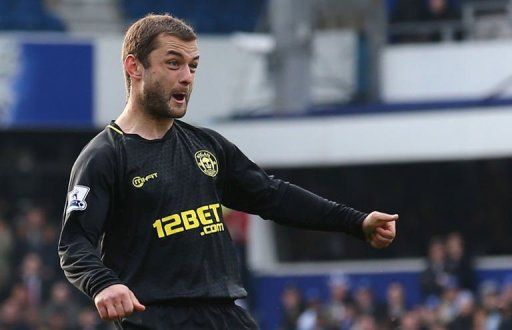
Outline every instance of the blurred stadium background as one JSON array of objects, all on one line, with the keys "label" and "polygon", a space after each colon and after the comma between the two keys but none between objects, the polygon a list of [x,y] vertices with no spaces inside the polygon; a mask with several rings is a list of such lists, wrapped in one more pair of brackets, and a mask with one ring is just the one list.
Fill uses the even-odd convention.
[{"label": "blurred stadium background", "polygon": [[504,0],[153,0],[0,0],[0,329],[111,329],[99,321],[92,303],[66,282],[58,265],[56,247],[69,171],[83,145],[122,111],[125,96],[120,54],[123,30],[136,19],[150,12],[169,12],[190,22],[200,34],[201,63],[186,121],[218,130],[269,172],[325,196],[367,211],[376,209],[401,214],[398,237],[391,248],[376,251],[345,235],[289,229],[242,213],[226,211],[228,225],[245,267],[243,273],[250,296],[244,303],[264,329],[512,329],[512,202],[512,1]]}]

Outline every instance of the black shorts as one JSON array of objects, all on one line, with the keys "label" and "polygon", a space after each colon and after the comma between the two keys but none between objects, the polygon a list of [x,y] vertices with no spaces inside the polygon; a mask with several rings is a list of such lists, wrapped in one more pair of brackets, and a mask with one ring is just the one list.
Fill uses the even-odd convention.
[{"label": "black shorts", "polygon": [[233,300],[190,300],[188,301],[179,301],[155,305],[146,305],[146,310],[143,312],[136,312],[130,316],[114,323],[117,329],[154,329],[159,330],[182,329],[217,329],[221,330],[232,329],[238,330],[249,329],[258,329],[258,325],[246,310],[236,305]]}]

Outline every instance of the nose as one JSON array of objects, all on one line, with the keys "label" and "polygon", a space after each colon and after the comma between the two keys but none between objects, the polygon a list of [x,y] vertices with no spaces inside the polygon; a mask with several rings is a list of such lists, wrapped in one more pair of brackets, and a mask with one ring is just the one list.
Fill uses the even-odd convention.
[{"label": "nose", "polygon": [[189,85],[193,82],[194,76],[194,74],[191,70],[189,66],[185,65],[181,71],[180,78],[180,83],[184,85]]}]

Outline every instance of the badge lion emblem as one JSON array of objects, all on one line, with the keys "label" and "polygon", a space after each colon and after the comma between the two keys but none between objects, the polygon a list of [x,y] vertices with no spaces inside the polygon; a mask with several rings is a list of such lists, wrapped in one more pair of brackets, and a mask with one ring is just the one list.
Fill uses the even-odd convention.
[{"label": "badge lion emblem", "polygon": [[211,177],[215,177],[217,175],[218,171],[218,163],[214,155],[210,152],[206,150],[200,150],[195,153],[195,159],[198,166],[204,174],[205,174]]}]

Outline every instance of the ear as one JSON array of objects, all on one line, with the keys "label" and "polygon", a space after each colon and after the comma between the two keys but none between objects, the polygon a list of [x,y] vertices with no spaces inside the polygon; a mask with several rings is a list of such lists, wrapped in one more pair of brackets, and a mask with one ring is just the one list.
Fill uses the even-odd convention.
[{"label": "ear", "polygon": [[136,59],[134,55],[130,54],[125,58],[124,63],[124,68],[125,72],[129,75],[131,79],[138,80],[142,79],[143,67],[142,63]]}]

